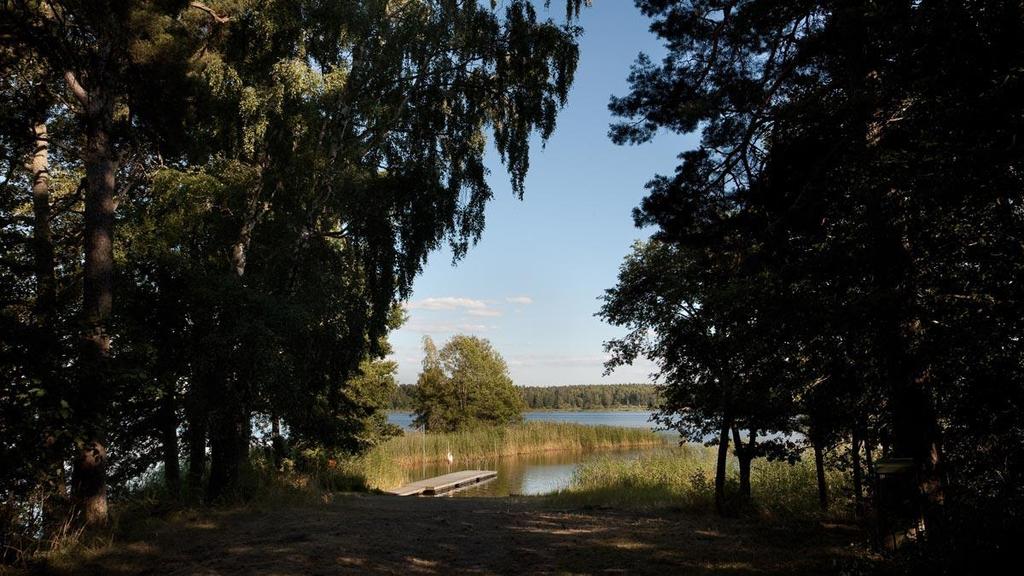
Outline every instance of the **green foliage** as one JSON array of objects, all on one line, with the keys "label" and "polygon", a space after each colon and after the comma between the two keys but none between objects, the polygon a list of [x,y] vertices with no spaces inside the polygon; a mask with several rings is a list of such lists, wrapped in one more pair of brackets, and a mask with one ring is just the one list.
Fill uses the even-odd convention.
[{"label": "green foliage", "polygon": [[[614,325],[629,327],[628,335],[605,344],[613,356],[607,364],[609,370],[643,356],[658,360],[663,381],[662,423],[677,429],[690,441],[700,441],[709,436],[717,436],[723,425],[768,432],[788,432],[792,426],[793,395],[785,387],[789,369],[779,348],[784,342],[775,331],[778,326],[772,313],[785,303],[768,301],[756,291],[768,288],[764,282],[735,270],[731,264],[721,265],[703,255],[700,250],[654,240],[636,243],[620,268],[618,285],[606,291],[600,315]],[[721,250],[736,255],[729,247]]]},{"label": "green foliage", "polygon": [[424,338],[425,358],[416,389],[415,423],[429,431],[452,431],[486,425],[498,425],[514,423],[522,420],[523,400],[508,374],[507,365],[487,340],[471,336],[455,335],[438,351],[429,336]]},{"label": "green foliage", "polygon": [[324,446],[352,453],[358,453],[401,433],[398,427],[387,422],[386,407],[395,387],[394,374],[398,367],[394,362],[376,359],[365,359],[354,374],[338,386],[317,397],[304,414],[289,416],[289,441],[299,449],[317,446]]},{"label": "green foliage", "polygon": [[[545,19],[525,0],[488,8],[486,3],[419,0],[408,2],[236,0],[140,2],[7,2],[0,4],[0,193],[0,374],[9,385],[0,388],[1,499],[24,512],[30,495],[44,484],[63,496],[69,484],[63,472],[74,442],[87,429],[108,447],[109,493],[122,497],[141,474],[161,464],[170,492],[196,497],[230,494],[246,474],[253,421],[277,422],[295,448],[352,454],[366,450],[397,433],[382,413],[396,385],[385,336],[401,323],[400,307],[430,253],[448,243],[458,260],[483,233],[485,206],[492,196],[482,161],[490,139],[501,155],[517,195],[522,196],[531,143],[549,138],[570,89],[578,57],[577,0],[569,0],[564,24]],[[113,317],[100,323],[112,344],[100,378],[83,379],[78,343],[83,302],[81,259],[84,205],[96,211],[81,177],[107,168],[117,187],[112,285]],[[31,177],[22,167],[36,147],[31,130],[40,122],[49,127],[52,243],[57,301],[52,307],[34,279],[43,260],[34,249]],[[102,125],[110,144],[97,153],[95,128]],[[485,413],[482,418],[508,419],[507,414]],[[186,445],[189,465],[179,464]]]}]

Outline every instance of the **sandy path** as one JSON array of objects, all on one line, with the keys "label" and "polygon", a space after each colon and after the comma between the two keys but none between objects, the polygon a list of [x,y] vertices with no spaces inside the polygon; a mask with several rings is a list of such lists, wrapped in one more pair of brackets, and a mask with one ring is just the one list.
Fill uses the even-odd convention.
[{"label": "sandy path", "polygon": [[806,574],[835,573],[855,562],[857,534],[841,527],[817,526],[798,531],[743,521],[671,512],[647,513],[615,511],[555,511],[530,500],[417,498],[358,495],[341,497],[331,504],[269,511],[240,510],[203,513],[202,517],[160,523],[152,534],[93,556],[72,573],[123,575],[242,575],[281,576],[355,574],[653,574],[671,576],[678,574]]}]

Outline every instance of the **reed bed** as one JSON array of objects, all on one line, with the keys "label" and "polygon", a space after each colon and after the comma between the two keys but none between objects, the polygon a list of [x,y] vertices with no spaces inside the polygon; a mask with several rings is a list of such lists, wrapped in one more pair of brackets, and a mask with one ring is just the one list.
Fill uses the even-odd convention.
[{"label": "reed bed", "polygon": [[667,441],[661,436],[645,429],[607,426],[594,426],[570,423],[528,422],[522,424],[503,427],[490,427],[450,433],[428,433],[412,432],[393,439],[373,449],[372,453],[400,465],[406,466],[429,462],[444,461],[450,450],[456,460],[473,460],[504,457],[548,451],[588,451],[614,448],[663,444]]},{"label": "reed bed", "polygon": [[607,426],[594,426],[570,423],[529,422],[511,426],[481,428],[451,433],[432,433],[410,432],[381,444],[359,458],[341,463],[337,468],[338,473],[346,475],[362,475],[368,487],[381,489],[399,485],[408,479],[408,470],[424,463],[445,461],[450,450],[456,465],[550,451],[592,451],[622,448],[666,445],[668,438],[645,429]]},{"label": "reed bed", "polygon": [[[716,449],[697,445],[687,445],[674,448],[654,451],[629,460],[598,456],[582,464],[577,470],[569,487],[550,497],[551,502],[559,505],[638,508],[669,507],[704,512],[713,510]],[[753,509],[762,516],[791,519],[815,517],[821,514],[818,504],[814,461],[801,460],[793,464],[757,459],[752,466],[751,478]],[[849,512],[850,481],[846,473],[836,470],[827,470],[827,480],[832,496],[829,516],[843,516]],[[727,471],[727,496],[730,506],[735,506],[738,487],[738,471],[736,458],[730,458]]]}]

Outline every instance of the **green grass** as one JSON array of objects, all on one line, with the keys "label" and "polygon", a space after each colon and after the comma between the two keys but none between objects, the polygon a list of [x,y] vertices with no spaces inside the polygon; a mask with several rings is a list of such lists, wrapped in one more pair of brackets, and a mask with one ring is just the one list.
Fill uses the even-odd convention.
[{"label": "green grass", "polygon": [[607,426],[592,426],[570,423],[529,422],[511,426],[484,428],[452,433],[428,433],[410,432],[381,444],[359,458],[335,461],[327,475],[334,473],[346,478],[361,477],[368,488],[384,489],[397,486],[407,481],[411,469],[423,463],[444,461],[449,449],[455,458],[455,463],[504,458],[518,455],[554,451],[592,451],[618,448],[665,445],[668,441],[665,437],[644,429]]},{"label": "green grass", "polygon": [[[688,445],[675,448],[653,451],[630,460],[598,456],[581,465],[568,488],[548,498],[555,505],[578,506],[642,508],[670,507],[693,511],[712,511],[714,507],[714,485],[716,449],[697,445]],[[760,516],[791,519],[816,517],[819,513],[814,462],[803,460],[793,464],[756,459],[752,466],[751,478],[753,507]],[[849,479],[845,473],[829,469],[827,479],[832,496],[831,516],[842,516],[848,512]],[[735,458],[730,458],[727,479],[727,498],[735,499],[738,489],[738,472]]]}]

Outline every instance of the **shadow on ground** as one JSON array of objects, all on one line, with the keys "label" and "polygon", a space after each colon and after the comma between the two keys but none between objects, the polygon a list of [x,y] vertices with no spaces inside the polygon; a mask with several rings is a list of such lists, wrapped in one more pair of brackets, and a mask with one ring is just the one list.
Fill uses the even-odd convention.
[{"label": "shadow on ground", "polygon": [[809,574],[838,573],[863,563],[859,547],[850,545],[860,536],[848,527],[821,525],[796,528],[677,512],[553,511],[531,500],[414,498],[361,495],[342,497],[328,505],[268,511],[220,511],[164,523],[139,540],[114,546],[79,560],[71,574],[144,575],[225,575],[302,576],[345,574],[521,574],[554,573],[659,574]]}]

